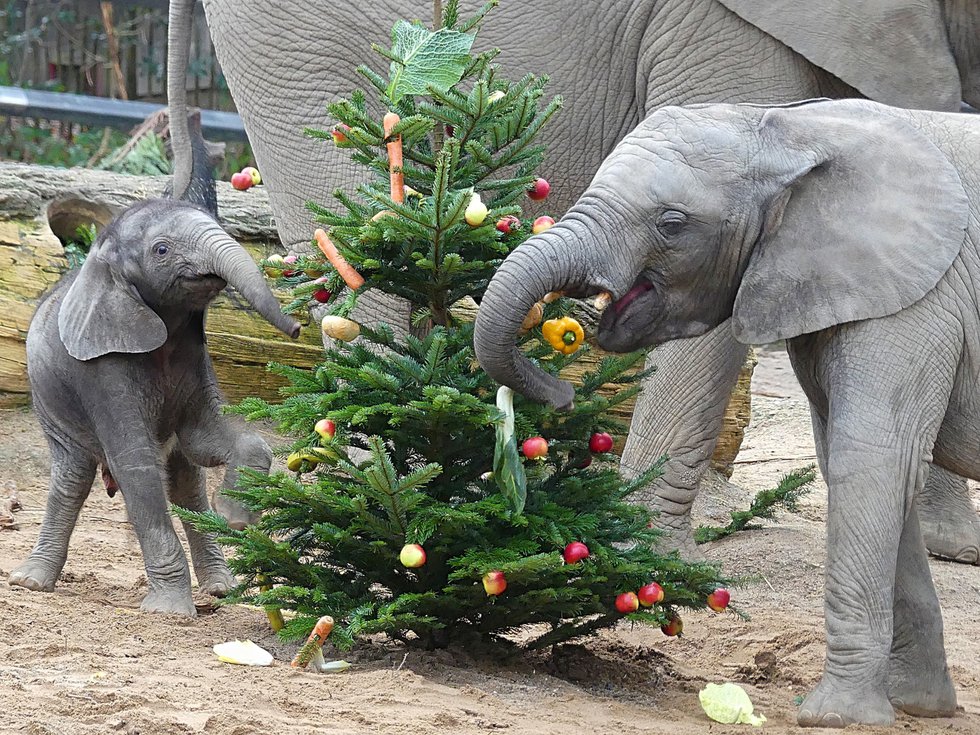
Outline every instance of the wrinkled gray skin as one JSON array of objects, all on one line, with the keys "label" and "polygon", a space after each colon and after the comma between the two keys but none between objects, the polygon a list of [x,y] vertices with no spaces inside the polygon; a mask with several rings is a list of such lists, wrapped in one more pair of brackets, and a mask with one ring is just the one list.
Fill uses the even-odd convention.
[{"label": "wrinkled gray skin", "polygon": [[[476,47],[499,47],[502,70],[513,79],[530,70],[551,75],[550,91],[564,95],[566,108],[548,125],[549,156],[541,172],[553,185],[544,209],[556,215],[573,203],[616,142],[650,112],[663,105],[708,102],[782,103],[805,98],[863,96],[902,107],[955,111],[961,98],[977,107],[980,98],[980,5],[972,0],[720,0],[621,0],[615,3],[504,0],[489,16]],[[303,136],[303,127],[328,125],[325,104],[367,83],[353,71],[359,61],[379,65],[368,44],[382,39],[396,19],[415,16],[429,23],[432,4],[421,0],[346,5],[320,0],[203,0],[219,60],[246,127],[286,247],[306,251],[313,228],[305,201],[330,202],[333,189],[348,186],[362,174],[349,164],[346,152]],[[676,544],[694,557],[689,511],[717,440],[727,402],[747,353],[725,329],[668,344],[653,352],[648,362],[657,367],[637,405],[622,464],[627,473],[639,472],[664,452],[670,456],[662,477],[649,488],[647,498]],[[980,519],[958,512],[970,502],[962,478],[938,477],[930,482],[931,505],[923,513],[923,527],[933,553],[968,562],[980,561]],[[357,320],[368,323],[381,319],[405,329],[406,310],[363,298]],[[171,11],[186,18],[187,0],[174,0]],[[479,4],[463,2],[464,14]]]},{"label": "wrinkled gray skin", "polygon": [[929,464],[980,480],[980,299],[974,285],[980,281],[980,117],[898,109],[852,99],[773,108],[715,105],[660,109],[626,137],[601,167],[588,190],[556,226],[521,245],[504,262],[487,289],[476,324],[475,345],[480,364],[498,380],[531,397],[561,405],[571,401],[571,388],[532,366],[514,345],[521,319],[535,299],[556,288],[581,297],[608,289],[616,299],[599,320],[598,340],[605,349],[625,351],[724,330],[744,345],[786,339],[793,367],[809,399],[820,466],[829,488],[826,593],[827,656],[823,678],[799,708],[800,725],[890,724],[894,707],[913,714],[952,716],[957,702],[945,661],[941,613],[931,579],[914,499],[923,489]]},{"label": "wrinkled gray skin", "polygon": [[[148,611],[195,615],[188,564],[172,524],[166,501],[194,511],[209,510],[203,467],[228,465],[222,488],[233,487],[241,466],[267,472],[273,455],[261,437],[245,429],[240,420],[221,414],[222,400],[206,346],[204,324],[206,307],[230,283],[268,321],[292,337],[299,333],[299,325],[284,314],[250,255],[222,229],[210,214],[189,203],[162,199],[139,204],[123,212],[99,237],[82,267],[67,274],[41,302],[29,328],[27,342],[28,370],[35,410],[51,449],[51,477],[46,510],[36,545],[28,559],[10,574],[9,583],[41,591],[52,591],[65,563],[69,539],[100,463],[119,487],[143,554],[149,589],[141,607]],[[220,597],[236,584],[215,541],[184,525],[200,590]],[[218,494],[213,506],[238,529],[254,519],[238,504]]]}]

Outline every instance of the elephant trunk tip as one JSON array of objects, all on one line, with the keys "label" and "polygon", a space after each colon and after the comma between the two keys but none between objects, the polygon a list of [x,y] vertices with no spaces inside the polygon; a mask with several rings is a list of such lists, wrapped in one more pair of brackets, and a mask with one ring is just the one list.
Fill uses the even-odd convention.
[{"label": "elephant trunk tip", "polygon": [[283,317],[277,321],[275,325],[278,329],[291,338],[294,339],[298,338],[301,328],[300,323],[285,314]]}]

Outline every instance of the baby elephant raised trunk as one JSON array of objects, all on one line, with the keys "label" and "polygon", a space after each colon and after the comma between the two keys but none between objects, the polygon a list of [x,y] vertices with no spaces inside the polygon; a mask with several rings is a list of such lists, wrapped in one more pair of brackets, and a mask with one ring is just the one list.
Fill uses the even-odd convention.
[{"label": "baby elephant raised trunk", "polygon": [[291,338],[296,338],[300,330],[300,324],[290,317],[282,313],[280,304],[269,288],[262,273],[249,254],[243,247],[219,228],[216,232],[210,233],[206,249],[210,254],[210,261],[207,265],[206,269],[229,283],[247,300],[250,305],[270,323]]}]

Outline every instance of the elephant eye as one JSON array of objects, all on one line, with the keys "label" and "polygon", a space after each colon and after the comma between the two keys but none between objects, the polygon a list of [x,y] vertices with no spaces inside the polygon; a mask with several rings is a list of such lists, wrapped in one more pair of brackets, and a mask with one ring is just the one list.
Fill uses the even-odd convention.
[{"label": "elephant eye", "polygon": [[682,231],[687,221],[687,216],[682,212],[675,210],[667,210],[660,215],[657,221],[657,228],[664,236],[668,237],[675,236]]},{"label": "elephant eye", "polygon": [[167,254],[169,250],[169,246],[163,242],[157,242],[153,247],[155,254],[162,256]]}]

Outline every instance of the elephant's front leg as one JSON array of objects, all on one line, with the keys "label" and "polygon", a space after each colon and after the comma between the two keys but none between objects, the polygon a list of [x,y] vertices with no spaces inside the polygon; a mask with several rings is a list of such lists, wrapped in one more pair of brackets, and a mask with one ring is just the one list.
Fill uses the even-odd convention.
[{"label": "elephant's front leg", "polygon": [[690,510],[705,471],[708,467],[720,432],[725,411],[749,349],[735,340],[728,321],[703,336],[670,342],[652,351],[647,360],[647,367],[656,366],[656,371],[646,380],[636,405],[622,459],[623,473],[630,478],[647,469],[665,453],[668,457],[662,475],[637,496],[660,514],[654,521],[667,533],[671,548],[679,548],[688,558],[698,556],[691,529]]},{"label": "elephant's front leg", "polygon": [[91,489],[95,475],[97,463],[91,455],[79,448],[66,448],[49,436],[51,471],[46,510],[37,542],[28,559],[10,573],[9,584],[39,591],[52,591],[66,561],[69,542],[81,508]]},{"label": "elephant's front leg", "polygon": [[129,519],[134,529],[142,551],[149,590],[140,607],[145,611],[197,616],[191,592],[191,580],[186,556],[175,531],[168,506],[159,446],[134,416],[126,416],[121,409],[113,413],[119,421],[100,428],[99,435],[106,454],[111,474],[118,484],[124,499]]},{"label": "elephant's front leg", "polygon": [[[225,596],[237,583],[228,566],[220,547],[211,535],[198,532],[191,523],[182,522],[190,550],[192,560],[200,591],[219,597]],[[169,481],[169,494],[172,502],[181,507],[194,512],[205,512],[210,510],[206,489],[206,478],[204,470],[190,461],[178,448],[167,459],[167,473]]]},{"label": "elephant's front leg", "polygon": [[267,443],[256,433],[247,429],[242,418],[223,415],[213,411],[202,410],[191,418],[177,433],[182,450],[192,462],[207,467],[227,465],[222,484],[212,496],[212,508],[228,521],[230,527],[240,530],[257,521],[259,514],[250,511],[239,502],[224,494],[225,490],[234,488],[238,480],[240,466],[267,474],[272,464],[272,453]]},{"label": "elephant's front leg", "polygon": [[931,465],[929,474],[924,491],[917,498],[917,505],[923,538],[927,549],[933,555],[962,563],[980,565],[980,518],[971,500],[966,479],[935,465]]}]

